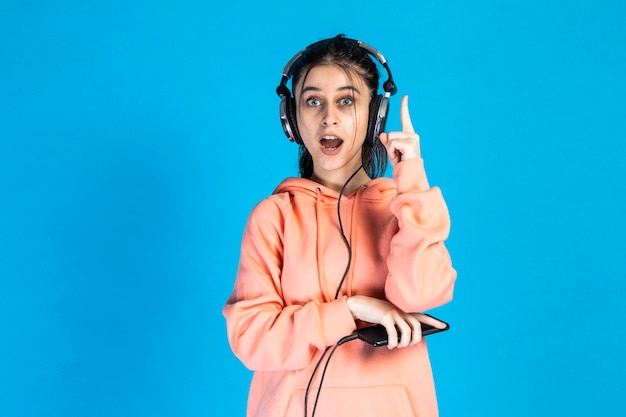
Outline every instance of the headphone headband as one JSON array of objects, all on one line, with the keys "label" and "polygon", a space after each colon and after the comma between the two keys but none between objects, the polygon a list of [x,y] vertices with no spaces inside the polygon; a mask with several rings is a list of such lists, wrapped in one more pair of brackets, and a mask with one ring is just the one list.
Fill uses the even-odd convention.
[{"label": "headphone headband", "polygon": [[[344,40],[356,43],[358,47],[364,49],[367,53],[376,58],[385,69],[389,79],[383,83],[383,90],[390,95],[394,95],[397,91],[390,69],[385,58],[382,53],[370,45],[356,39],[344,38]],[[290,96],[291,94],[287,87],[287,83],[292,76],[293,68],[295,64],[307,50],[323,42],[328,42],[330,39],[325,39],[314,43],[306,47],[300,51],[289,60],[282,71],[282,76],[280,84],[277,88],[277,94],[281,97]]]}]

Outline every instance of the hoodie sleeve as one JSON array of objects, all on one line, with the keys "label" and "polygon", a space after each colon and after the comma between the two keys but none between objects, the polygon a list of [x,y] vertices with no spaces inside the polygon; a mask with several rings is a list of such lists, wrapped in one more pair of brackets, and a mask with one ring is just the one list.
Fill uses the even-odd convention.
[{"label": "hoodie sleeve", "polygon": [[389,274],[385,286],[386,299],[405,312],[423,312],[449,302],[452,298],[456,273],[451,264],[450,256],[443,242],[449,236],[450,222],[448,210],[440,189],[436,187],[429,188],[421,157],[397,163],[393,174],[397,189],[397,194],[390,204],[391,210],[398,220],[399,230],[391,240],[390,251],[387,260]]},{"label": "hoodie sleeve", "polygon": [[244,232],[238,271],[233,292],[223,308],[227,329],[229,343],[235,355],[251,370],[296,370],[306,367],[318,351],[334,344],[357,328],[344,298],[326,302],[315,300],[299,305],[287,304],[284,299],[281,288],[283,249],[283,216],[279,206],[273,200],[264,200],[252,211]]}]

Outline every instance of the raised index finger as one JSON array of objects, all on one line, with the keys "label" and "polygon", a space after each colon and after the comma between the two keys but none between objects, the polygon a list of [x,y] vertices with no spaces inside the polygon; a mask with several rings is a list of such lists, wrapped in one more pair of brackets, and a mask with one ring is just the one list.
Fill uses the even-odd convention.
[{"label": "raised index finger", "polygon": [[411,120],[408,107],[408,95],[404,95],[402,99],[400,112],[401,120],[402,132],[415,133]]}]

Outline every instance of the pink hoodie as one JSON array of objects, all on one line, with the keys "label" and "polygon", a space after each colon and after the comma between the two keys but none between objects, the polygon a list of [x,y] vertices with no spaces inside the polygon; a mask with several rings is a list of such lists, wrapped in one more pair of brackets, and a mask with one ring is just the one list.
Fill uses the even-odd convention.
[{"label": "pink hoodie", "polygon": [[[406,312],[422,312],[451,301],[456,274],[443,242],[448,236],[450,223],[447,208],[439,189],[428,186],[422,160],[418,158],[400,162],[394,169],[394,179],[378,178],[341,199],[341,216],[344,232],[351,245],[353,255],[349,271],[338,298],[333,299],[348,262],[348,251],[341,236],[337,213],[338,193],[307,179],[289,178],[282,182],[272,195],[259,203],[250,214],[243,238],[239,268],[233,292],[223,309],[227,324],[229,342],[235,355],[254,373],[249,394],[247,416],[259,417],[303,416],[305,388],[323,351],[364,324],[355,322],[344,300],[351,295],[367,295],[387,300]],[[405,416],[433,417],[438,414],[433,380],[425,342],[420,342],[417,346],[398,349],[375,348],[356,340],[339,346],[331,360],[324,380],[315,416],[356,416],[362,417]],[[310,416],[321,374],[319,369],[308,398],[308,410]]]}]

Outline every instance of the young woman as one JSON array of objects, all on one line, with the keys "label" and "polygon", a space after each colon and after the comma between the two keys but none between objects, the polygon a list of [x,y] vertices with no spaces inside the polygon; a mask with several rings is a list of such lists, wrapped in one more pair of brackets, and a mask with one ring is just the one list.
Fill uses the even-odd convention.
[{"label": "young woman", "polygon": [[[359,416],[430,417],[438,415],[434,385],[426,347],[421,335],[421,323],[442,327],[443,323],[420,313],[451,301],[456,274],[443,241],[448,237],[450,220],[440,189],[428,185],[420,153],[419,137],[413,130],[406,96],[402,99],[400,115],[402,132],[376,133],[377,113],[395,87],[384,58],[371,47],[341,35],[312,44],[291,60],[277,91],[283,99],[281,114],[286,133],[300,144],[300,178],[286,178],[269,197],[261,201],[251,212],[243,237],[239,267],[232,295],[224,306],[229,342],[235,354],[253,373],[248,402],[248,416],[263,417],[298,416]],[[373,324],[383,324],[389,336],[388,348],[373,347],[359,340],[343,343],[357,328]],[[390,78],[385,84],[386,96],[377,95],[379,74],[371,55],[385,65]],[[393,179],[383,177],[388,155],[393,167]],[[323,358],[331,347],[337,347],[323,374]],[[291,76],[292,93],[285,85]]]}]

